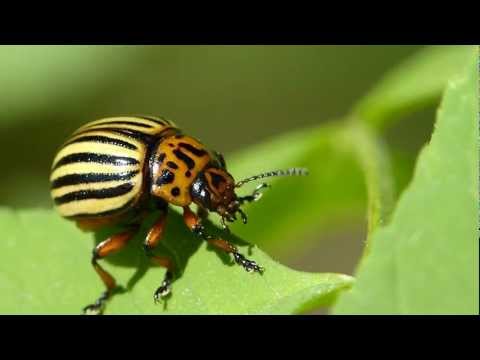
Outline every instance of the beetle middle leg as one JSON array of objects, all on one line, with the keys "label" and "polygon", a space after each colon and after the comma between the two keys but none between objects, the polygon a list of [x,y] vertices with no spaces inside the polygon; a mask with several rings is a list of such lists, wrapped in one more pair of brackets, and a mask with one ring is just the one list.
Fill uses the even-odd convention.
[{"label": "beetle middle leg", "polygon": [[150,230],[144,242],[144,248],[147,255],[154,263],[167,269],[163,280],[160,287],[154,292],[154,300],[156,304],[160,299],[165,299],[171,292],[171,288],[173,277],[174,264],[170,258],[166,256],[153,255],[153,251],[157,246],[163,235],[165,228],[167,216],[167,210],[165,209]]},{"label": "beetle middle leg", "polygon": [[183,208],[184,210],[183,215],[184,221],[188,228],[194,233],[199,236],[213,246],[227,253],[231,253],[233,255],[234,259],[237,264],[242,266],[247,272],[256,272],[263,273],[264,269],[260,266],[254,261],[248,259],[243,255],[239,253],[237,248],[234,245],[223,239],[217,238],[213,236],[206,233],[205,229],[197,215],[194,214],[188,206]]},{"label": "beetle middle leg", "polygon": [[116,282],[112,275],[105,270],[98,264],[98,260],[103,258],[123,248],[136,233],[139,227],[138,225],[131,225],[129,229],[110,237],[106,240],[100,243],[94,248],[91,262],[95,270],[103,282],[106,288],[106,290],[94,303],[87,306],[83,309],[83,313],[97,315],[103,313],[107,300],[112,296],[117,287]]}]

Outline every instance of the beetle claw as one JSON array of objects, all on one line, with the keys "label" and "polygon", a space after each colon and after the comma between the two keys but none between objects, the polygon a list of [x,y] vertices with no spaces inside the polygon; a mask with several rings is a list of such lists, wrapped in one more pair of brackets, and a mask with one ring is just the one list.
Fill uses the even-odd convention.
[{"label": "beetle claw", "polygon": [[164,300],[171,294],[172,286],[171,288],[172,282],[172,275],[170,271],[167,271],[167,272],[163,281],[160,287],[155,291],[154,296],[154,303],[156,304],[162,300]]},{"label": "beetle claw", "polygon": [[255,261],[249,260],[246,258],[241,254],[237,252],[234,252],[233,254],[235,262],[240,265],[248,272],[257,272],[261,274],[263,274],[264,270],[264,268],[258,265]]}]

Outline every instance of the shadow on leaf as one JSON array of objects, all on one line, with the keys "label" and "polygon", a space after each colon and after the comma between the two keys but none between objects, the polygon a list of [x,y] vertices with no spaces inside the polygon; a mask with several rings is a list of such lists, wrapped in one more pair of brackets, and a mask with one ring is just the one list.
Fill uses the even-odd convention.
[{"label": "shadow on leaf", "polygon": [[[203,241],[194,235],[184,224],[182,216],[173,211],[169,211],[164,235],[158,246],[154,251],[154,255],[167,256],[173,260],[175,267],[174,282],[181,278],[187,266],[189,260],[199,248]],[[135,286],[146,274],[150,267],[155,265],[150,262],[143,249],[143,243],[149,230],[158,218],[161,212],[156,211],[149,215],[142,224],[139,231],[130,241],[125,247],[118,252],[100,260],[99,263],[105,262],[119,267],[137,268],[136,270],[125,286],[125,290],[131,292]],[[222,238],[239,247],[240,252],[251,254],[251,245],[232,234],[224,231],[215,226],[208,220],[204,220],[203,224],[209,233],[216,237]],[[105,228],[95,232],[95,246],[109,237],[123,230],[121,226]],[[208,246],[207,248],[218,256],[225,265],[232,266],[237,266],[230,255],[212,247]],[[113,269],[111,273],[115,278],[115,270]],[[163,279],[159,278],[159,285]]]}]

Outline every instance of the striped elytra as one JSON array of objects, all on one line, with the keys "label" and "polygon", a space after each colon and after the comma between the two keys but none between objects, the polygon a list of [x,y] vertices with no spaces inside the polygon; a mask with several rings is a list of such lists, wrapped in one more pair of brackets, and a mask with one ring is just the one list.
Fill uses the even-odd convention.
[{"label": "striped elytra", "polygon": [[88,123],[77,130],[62,146],[57,153],[53,161],[50,178],[51,188],[51,195],[58,211],[62,216],[73,219],[94,217],[119,214],[134,206],[140,199],[146,183],[144,176],[150,148],[165,135],[179,133],[175,125],[171,122],[162,118],[146,117],[115,117],[102,119]]}]

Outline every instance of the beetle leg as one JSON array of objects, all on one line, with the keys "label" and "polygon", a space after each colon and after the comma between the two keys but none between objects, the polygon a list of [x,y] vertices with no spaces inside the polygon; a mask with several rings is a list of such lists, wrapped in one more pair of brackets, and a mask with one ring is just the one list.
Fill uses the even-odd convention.
[{"label": "beetle leg", "polygon": [[208,210],[202,207],[198,207],[197,211],[197,215],[202,221],[207,219],[209,214]]},{"label": "beetle leg", "polygon": [[198,236],[205,240],[210,244],[215,247],[227,253],[231,253],[233,255],[234,259],[237,264],[242,266],[247,272],[256,272],[263,273],[264,269],[255,262],[256,261],[249,260],[243,255],[239,253],[237,248],[234,245],[223,239],[213,237],[212,235],[207,234],[204,227],[199,219],[187,206],[183,208],[184,210],[183,215],[185,223],[190,230]]},{"label": "beetle leg", "polygon": [[154,263],[167,269],[164,279],[162,282],[160,287],[154,292],[154,300],[156,304],[160,299],[165,299],[171,292],[171,287],[173,276],[174,265],[170,258],[165,256],[158,256],[153,254],[153,250],[156,248],[162,237],[164,232],[167,215],[166,210],[159,218],[150,230],[144,242],[144,248],[147,255]]},{"label": "beetle leg", "polygon": [[261,198],[263,194],[261,191],[263,189],[272,186],[266,183],[262,183],[257,186],[254,190],[251,195],[244,196],[242,197],[238,197],[237,200],[241,205],[245,202],[250,202],[257,201]]},{"label": "beetle leg", "polygon": [[100,243],[94,248],[91,262],[95,270],[103,282],[106,288],[106,290],[94,303],[87,306],[83,309],[83,313],[88,315],[92,314],[95,315],[102,314],[104,310],[106,302],[112,295],[117,288],[115,279],[105,270],[98,264],[97,260],[101,259],[123,248],[133,236],[134,236],[138,229],[138,225],[133,225],[133,228],[112,236]]}]

